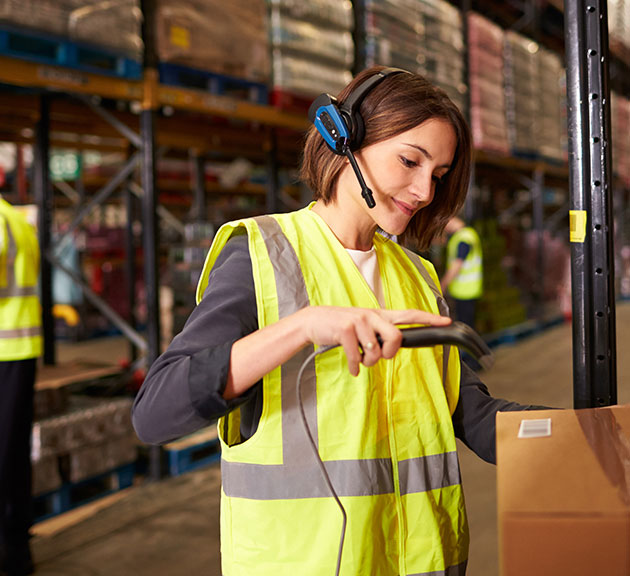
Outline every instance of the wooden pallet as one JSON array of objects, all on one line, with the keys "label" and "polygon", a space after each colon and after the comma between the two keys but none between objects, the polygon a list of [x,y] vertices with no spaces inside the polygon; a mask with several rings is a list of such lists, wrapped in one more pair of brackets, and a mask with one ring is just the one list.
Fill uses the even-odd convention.
[{"label": "wooden pallet", "polygon": [[135,469],[135,463],[130,463],[76,483],[63,483],[59,489],[37,496],[33,500],[35,521],[41,521],[68,511],[80,506],[129,487],[133,484]]},{"label": "wooden pallet", "polygon": [[168,471],[171,476],[178,476],[185,473],[210,464],[219,460],[221,455],[220,446],[216,425],[213,425],[198,432],[163,446],[166,455]]},{"label": "wooden pallet", "polygon": [[219,96],[224,96],[263,105],[268,105],[268,89],[266,84],[180,65],[161,62],[158,67],[161,84],[183,88],[201,90]]},{"label": "wooden pallet", "polygon": [[3,26],[0,29],[0,55],[32,61],[37,63],[64,67],[89,73],[103,74],[136,81],[142,77],[142,68],[141,63],[128,57],[113,52],[108,49],[72,41],[64,38],[33,31]]}]

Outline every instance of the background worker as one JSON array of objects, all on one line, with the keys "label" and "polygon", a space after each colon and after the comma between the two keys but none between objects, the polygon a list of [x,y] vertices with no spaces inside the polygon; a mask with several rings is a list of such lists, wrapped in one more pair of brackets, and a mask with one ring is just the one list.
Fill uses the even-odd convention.
[{"label": "background worker", "polygon": [[481,242],[475,229],[466,225],[462,219],[456,216],[447,222],[445,229],[448,239],[446,249],[446,270],[440,281],[442,290],[454,307],[452,317],[474,328],[477,303],[483,292],[483,262]]},{"label": "background worker", "polygon": [[[341,548],[341,575],[445,574],[463,576],[467,564],[468,532],[455,440],[458,436],[485,460],[495,461],[495,412],[528,407],[492,398],[483,383],[461,363],[455,348],[401,348],[400,323],[448,326],[437,276],[430,263],[376,232],[409,237],[425,249],[463,203],[470,173],[471,137],[464,118],[445,93],[416,74],[375,67],[362,72],[335,98],[322,94],[311,107],[315,123],[306,137],[301,176],[313,191],[315,202],[300,210],[227,223],[216,234],[197,288],[198,304],[182,331],[152,366],[134,403],[133,423],[141,440],[161,444],[208,424],[217,417],[222,450],[221,554],[224,576],[317,576],[334,573]],[[341,515],[301,425],[302,405],[320,455],[349,517],[344,546],[340,546]],[[330,343],[342,345],[306,363],[310,353]],[[303,399],[296,396],[296,381],[302,365]]]},{"label": "background worker", "polygon": [[33,415],[33,400],[37,358],[42,354],[41,311],[37,290],[40,257],[36,231],[21,212],[0,197],[0,572],[12,576],[21,576],[33,572],[29,543],[29,531],[32,520],[31,473],[31,451],[30,444]]}]

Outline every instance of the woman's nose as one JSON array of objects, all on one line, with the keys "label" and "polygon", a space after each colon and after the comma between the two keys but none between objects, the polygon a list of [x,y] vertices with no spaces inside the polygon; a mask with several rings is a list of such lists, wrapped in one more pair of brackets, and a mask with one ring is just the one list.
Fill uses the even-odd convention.
[{"label": "woman's nose", "polygon": [[431,175],[427,177],[423,176],[419,177],[414,180],[411,192],[418,202],[426,205],[430,203],[433,199],[435,191],[435,183]]}]

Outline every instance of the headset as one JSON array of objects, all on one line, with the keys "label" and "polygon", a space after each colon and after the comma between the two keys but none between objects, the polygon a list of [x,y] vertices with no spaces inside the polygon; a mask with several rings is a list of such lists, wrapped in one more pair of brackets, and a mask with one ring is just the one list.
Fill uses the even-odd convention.
[{"label": "headset", "polygon": [[337,99],[332,95],[325,93],[318,96],[311,105],[308,112],[308,117],[322,136],[326,144],[335,154],[347,157],[353,169],[361,187],[361,194],[369,208],[374,208],[375,202],[372,192],[366,184],[355,158],[353,152],[361,146],[365,133],[364,121],[359,112],[360,105],[369,92],[386,78],[393,75],[402,73],[409,74],[406,70],[395,68],[385,68],[369,78],[358,86],[345,100],[340,106]]}]

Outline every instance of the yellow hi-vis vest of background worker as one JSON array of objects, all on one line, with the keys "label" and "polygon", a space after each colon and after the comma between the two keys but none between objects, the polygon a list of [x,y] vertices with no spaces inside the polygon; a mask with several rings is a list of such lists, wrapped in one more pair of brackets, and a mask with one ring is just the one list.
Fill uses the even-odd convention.
[{"label": "yellow hi-vis vest of background worker", "polygon": [[41,321],[41,310],[37,292],[37,286],[39,270],[39,248],[35,229],[27,221],[25,217],[0,197],[0,361],[23,360],[40,356],[42,352]]},{"label": "yellow hi-vis vest of background worker", "polygon": [[447,242],[447,270],[458,257],[457,252],[458,243],[464,242],[472,247],[464,261],[459,273],[451,282],[448,287],[448,291],[452,297],[461,300],[470,300],[480,298],[483,292],[483,273],[482,252],[480,239],[476,231],[470,227],[465,227],[456,231]]},{"label": "yellow hi-vis vest of background worker", "polygon": [[[469,539],[452,418],[459,396],[460,365],[457,353],[440,347],[400,350],[394,358],[360,370],[358,377],[351,376],[341,347],[317,357],[304,372],[303,405],[319,451],[349,517],[340,574],[347,576],[397,576],[423,574],[464,575]],[[335,573],[342,518],[321,474],[298,415],[296,376],[303,361],[315,348],[311,345],[263,378],[263,411],[255,435],[241,443],[238,408],[218,422],[222,454],[221,552],[223,576],[318,576]],[[218,232],[206,261],[197,292],[198,302],[203,296],[213,264],[231,235],[247,233],[256,293],[258,321],[261,328],[306,306],[330,305],[378,308],[378,300],[341,244],[323,220],[308,207],[297,212],[249,219],[224,225]],[[418,308],[439,314],[438,302],[443,303],[434,269],[429,263],[376,233],[374,240],[388,309]]]}]

